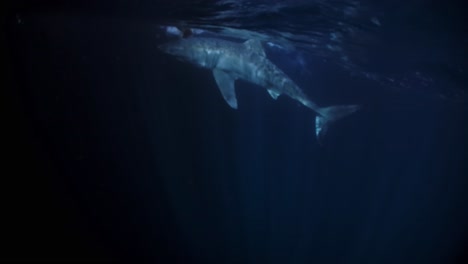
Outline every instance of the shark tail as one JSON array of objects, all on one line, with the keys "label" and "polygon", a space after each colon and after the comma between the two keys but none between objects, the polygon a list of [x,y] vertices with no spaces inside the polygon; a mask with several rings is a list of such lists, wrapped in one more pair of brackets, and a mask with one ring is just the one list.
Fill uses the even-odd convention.
[{"label": "shark tail", "polygon": [[330,126],[335,122],[340,119],[353,113],[361,107],[357,105],[340,105],[338,106],[333,106],[321,108],[319,111],[319,115],[316,116],[315,126],[316,130],[316,136],[319,143],[322,143],[327,132]]}]

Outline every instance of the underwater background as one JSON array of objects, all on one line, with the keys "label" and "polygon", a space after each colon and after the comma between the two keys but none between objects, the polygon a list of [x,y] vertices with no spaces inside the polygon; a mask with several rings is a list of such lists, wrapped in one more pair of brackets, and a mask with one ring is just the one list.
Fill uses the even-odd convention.
[{"label": "underwater background", "polygon": [[[467,119],[467,28],[464,18],[462,1],[275,1],[165,1],[18,1],[4,9],[2,45],[6,105],[2,203],[2,260],[129,260],[168,263],[467,263],[468,236]],[[314,132],[315,113],[287,97],[274,100],[261,87],[242,81],[236,83],[238,110],[231,109],[223,99],[210,71],[179,61],[157,50],[158,45],[179,37],[176,28],[190,29],[195,37],[208,36],[240,42],[250,39],[260,40],[269,58],[320,105],[359,104],[363,108],[332,127],[323,146],[317,143]]]}]

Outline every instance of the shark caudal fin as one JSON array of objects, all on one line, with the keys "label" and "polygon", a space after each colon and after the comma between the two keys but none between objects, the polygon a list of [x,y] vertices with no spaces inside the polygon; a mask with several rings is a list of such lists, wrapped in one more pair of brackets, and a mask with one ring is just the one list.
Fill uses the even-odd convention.
[{"label": "shark caudal fin", "polygon": [[319,111],[319,115],[316,116],[315,126],[316,130],[316,136],[319,143],[322,143],[325,136],[330,126],[336,121],[344,117],[353,113],[361,107],[357,105],[343,105],[341,106],[333,106],[321,108]]}]

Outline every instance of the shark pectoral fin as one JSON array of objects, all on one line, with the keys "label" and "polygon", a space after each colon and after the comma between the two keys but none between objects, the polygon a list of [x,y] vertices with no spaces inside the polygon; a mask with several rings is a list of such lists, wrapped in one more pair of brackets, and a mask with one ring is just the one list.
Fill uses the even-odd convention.
[{"label": "shark pectoral fin", "polygon": [[265,52],[262,46],[260,41],[259,40],[251,39],[246,41],[243,44],[250,49],[253,50],[259,54],[263,56],[266,56]]},{"label": "shark pectoral fin", "polygon": [[234,84],[235,80],[232,76],[225,72],[221,70],[214,69],[213,72],[214,77],[219,88],[225,100],[229,105],[231,107],[235,109],[237,109],[237,99],[236,97]]},{"label": "shark pectoral fin", "polygon": [[269,89],[267,90],[271,97],[276,100],[280,94],[280,93],[277,92]]}]

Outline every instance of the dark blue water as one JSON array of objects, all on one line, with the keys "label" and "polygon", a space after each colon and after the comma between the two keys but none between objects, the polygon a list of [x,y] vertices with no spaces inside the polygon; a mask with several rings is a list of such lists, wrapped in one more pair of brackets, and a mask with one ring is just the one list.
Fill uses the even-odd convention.
[{"label": "dark blue water", "polygon": [[[424,1],[368,3],[355,1],[115,1],[99,1],[91,4],[55,2],[34,3],[24,2],[8,10],[5,37],[11,110],[7,153],[9,157],[4,174],[7,179],[4,192],[7,246],[1,258],[18,259],[72,259],[141,260],[162,263],[467,263],[468,232],[466,140],[467,39],[461,4],[447,1]],[[234,111],[225,103],[210,72],[179,61],[156,50],[158,45],[176,37],[167,32],[167,25],[200,29],[201,34],[237,41],[253,38],[261,40],[269,58],[286,73],[312,98],[322,105],[343,104],[362,104],[361,110],[333,127],[321,147],[314,137],[314,113],[284,96],[275,101],[260,87],[239,80],[236,85],[239,108]]]}]

